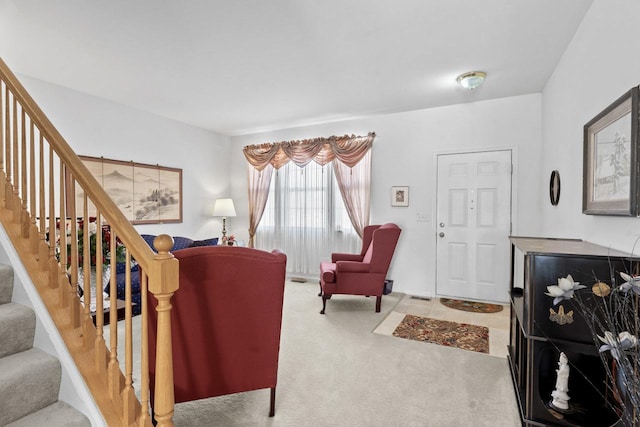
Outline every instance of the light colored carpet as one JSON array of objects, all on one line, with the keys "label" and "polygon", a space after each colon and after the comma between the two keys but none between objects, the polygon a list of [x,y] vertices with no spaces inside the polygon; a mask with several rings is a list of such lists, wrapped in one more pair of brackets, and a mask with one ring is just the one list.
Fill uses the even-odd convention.
[{"label": "light colored carpet", "polygon": [[393,293],[382,298],[382,313],[374,313],[375,298],[337,295],[327,302],[327,315],[320,315],[321,304],[316,283],[286,283],[275,418],[268,418],[269,390],[260,390],[176,405],[174,420],[176,426],[421,426],[429,427],[468,426],[511,427],[521,425],[507,362],[504,358],[387,336],[373,332],[392,310],[403,305],[403,294]]}]

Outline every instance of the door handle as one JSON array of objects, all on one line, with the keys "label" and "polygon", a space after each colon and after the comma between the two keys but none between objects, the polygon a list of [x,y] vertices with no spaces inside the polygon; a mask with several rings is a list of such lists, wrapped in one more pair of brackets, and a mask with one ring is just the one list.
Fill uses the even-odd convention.
[{"label": "door handle", "polygon": [[445,233],[444,232],[440,232],[439,234],[439,238],[440,236],[441,238],[445,236]]}]

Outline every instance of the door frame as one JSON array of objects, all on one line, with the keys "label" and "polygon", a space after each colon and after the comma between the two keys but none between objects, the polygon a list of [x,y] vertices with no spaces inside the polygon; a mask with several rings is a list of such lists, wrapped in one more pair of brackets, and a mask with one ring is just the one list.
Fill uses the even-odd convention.
[{"label": "door frame", "polygon": [[431,218],[434,218],[431,222],[432,249],[434,256],[432,265],[433,269],[432,284],[433,282],[433,296],[439,297],[437,285],[437,243],[438,237],[437,216],[438,198],[437,200],[438,188],[438,158],[440,155],[463,154],[468,154],[501,151],[511,151],[512,172],[511,175],[511,199],[510,203],[511,215],[511,235],[514,235],[518,228],[517,223],[518,189],[517,185],[518,181],[518,151],[517,146],[496,146],[498,147],[468,148],[463,148],[452,150],[437,150],[433,152],[433,161],[432,174],[434,185],[432,190],[434,195],[434,202],[431,209]]}]

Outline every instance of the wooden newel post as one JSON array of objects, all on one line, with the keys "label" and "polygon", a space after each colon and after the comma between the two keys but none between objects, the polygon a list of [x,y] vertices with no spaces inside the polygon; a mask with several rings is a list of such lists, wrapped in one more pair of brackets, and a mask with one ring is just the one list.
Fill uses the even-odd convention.
[{"label": "wooden newel post", "polygon": [[157,307],[156,370],[154,400],[154,414],[157,421],[157,426],[173,426],[173,417],[175,400],[174,395],[171,325],[171,298],[178,287],[179,263],[169,251],[173,245],[173,239],[165,233],[155,238],[154,246],[158,253],[155,258],[150,275],[149,289],[158,302]]}]

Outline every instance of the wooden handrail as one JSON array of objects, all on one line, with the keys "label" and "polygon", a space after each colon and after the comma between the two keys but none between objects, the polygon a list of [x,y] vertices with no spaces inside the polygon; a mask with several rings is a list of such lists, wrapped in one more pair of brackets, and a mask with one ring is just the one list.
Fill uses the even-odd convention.
[{"label": "wooden handrail", "polygon": [[119,236],[127,245],[138,263],[145,269],[149,269],[154,259],[154,253],[91,174],[45,114],[38,106],[22,85],[0,57],[0,75],[7,86],[27,113],[38,126],[40,132],[53,148],[56,154],[71,172],[74,178],[87,193],[89,197],[109,223],[118,224]]},{"label": "wooden handrail", "polygon": [[[152,250],[96,180],[2,59],[0,57],[0,101],[0,160],[0,218],[58,328],[108,424],[151,426],[147,405],[148,381],[147,348],[142,349],[142,384],[143,408],[135,396],[131,379],[132,339],[131,273],[126,273],[127,303],[125,319],[125,373],[118,366],[115,328],[111,328],[109,350],[102,332],[103,325],[102,316],[97,315],[94,327],[88,304],[92,292],[89,279],[80,284],[85,290],[86,307],[82,308],[76,290],[79,260],[90,261],[88,231],[88,221],[84,221],[84,254],[79,253],[76,222],[75,184],[84,190],[83,217],[88,214],[87,200],[95,206],[98,224],[108,223],[111,233],[111,251],[116,247],[116,236],[125,248],[127,269],[133,257],[141,269],[142,291],[148,289],[158,301],[159,320],[157,326],[157,343],[154,413],[159,426],[173,426],[173,376],[171,343],[170,300],[178,288],[178,262],[169,252],[174,241],[165,234],[154,243],[158,254]],[[116,254],[111,252],[112,276],[110,301],[116,305]],[[98,307],[103,308],[101,290],[104,286],[100,275],[96,280]],[[63,225],[64,218],[71,218],[71,238],[67,238]],[[143,328],[146,328],[146,299],[142,299]],[[57,166],[59,172],[57,188],[53,171]],[[97,261],[102,262],[102,241],[96,247],[101,251]],[[58,224],[60,229],[60,241],[56,242]],[[146,344],[146,329],[142,341]],[[103,230],[101,226],[98,231],[102,237]]]}]

